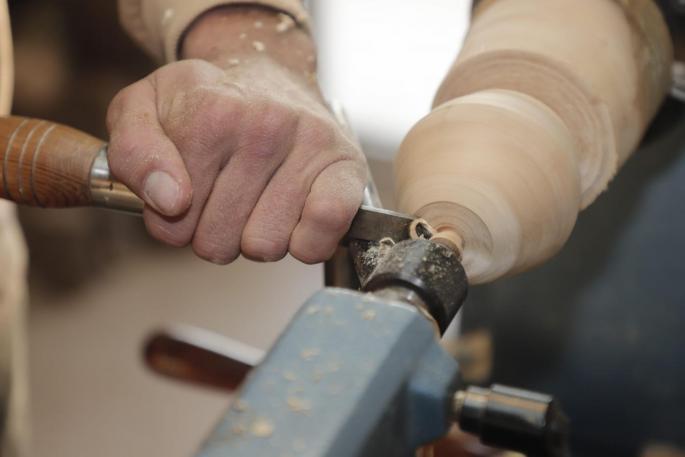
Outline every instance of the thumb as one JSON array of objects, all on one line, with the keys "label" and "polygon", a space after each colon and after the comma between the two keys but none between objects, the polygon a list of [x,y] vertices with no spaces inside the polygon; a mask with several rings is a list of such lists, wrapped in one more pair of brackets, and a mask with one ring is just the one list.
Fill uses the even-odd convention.
[{"label": "thumb", "polygon": [[154,87],[148,79],[144,79],[121,91],[113,100],[108,111],[107,121],[110,132],[110,143],[108,149],[108,159],[112,173],[157,212],[168,217],[179,216],[189,209],[192,198],[192,185],[182,157],[174,144],[165,134],[158,120],[155,102],[156,96]]}]

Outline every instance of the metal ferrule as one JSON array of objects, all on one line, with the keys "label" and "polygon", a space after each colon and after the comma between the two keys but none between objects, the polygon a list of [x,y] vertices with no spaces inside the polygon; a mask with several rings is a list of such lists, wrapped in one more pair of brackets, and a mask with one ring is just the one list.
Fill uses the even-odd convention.
[{"label": "metal ferrule", "polygon": [[132,213],[141,213],[145,204],[124,185],[112,178],[107,158],[107,146],[104,146],[98,153],[91,168],[90,179],[90,192],[93,205],[100,207]]},{"label": "metal ferrule", "polygon": [[477,435],[483,444],[491,446],[520,452],[526,455],[542,457],[568,457],[568,420],[558,402],[551,396],[535,392],[498,385],[494,385],[490,388],[471,386],[454,394],[452,405],[452,417],[462,431]]}]

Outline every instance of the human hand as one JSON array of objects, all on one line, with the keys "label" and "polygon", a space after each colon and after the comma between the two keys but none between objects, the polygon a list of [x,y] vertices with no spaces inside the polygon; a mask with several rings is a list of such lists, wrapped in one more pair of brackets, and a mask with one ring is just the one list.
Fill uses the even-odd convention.
[{"label": "human hand", "polygon": [[367,177],[366,161],[358,148],[345,134],[325,107],[318,91],[299,74],[290,70],[263,52],[238,61],[233,60],[221,65],[198,59],[172,63],[120,92],[109,107],[108,120],[110,135],[109,160],[112,172],[146,202],[144,217],[149,234],[173,247],[191,244],[198,256],[219,264],[228,264],[240,255],[263,261],[275,261],[290,253],[303,262],[314,263],[329,259],[349,226],[360,204]]}]

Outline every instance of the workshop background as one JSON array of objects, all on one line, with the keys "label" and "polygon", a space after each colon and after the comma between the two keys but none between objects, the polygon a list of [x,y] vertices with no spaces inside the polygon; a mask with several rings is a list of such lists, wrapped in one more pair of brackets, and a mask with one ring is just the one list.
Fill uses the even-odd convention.
[{"label": "workshop background", "polygon": [[[682,105],[670,102],[644,148],[634,156],[612,186],[612,190],[581,216],[576,232],[560,256],[539,270],[474,290],[465,308],[462,344],[449,344],[469,361],[466,374],[476,383],[500,382],[558,394],[571,418],[575,456],[676,455],[675,447],[685,448],[685,298],[685,239],[685,122]],[[145,369],[141,355],[142,342],[154,329],[177,322],[210,329],[265,350],[301,303],[324,283],[321,266],[304,266],[291,259],[267,266],[241,260],[229,267],[216,267],[195,259],[190,251],[167,248],[149,240],[137,218],[94,210],[20,210],[31,253],[30,353],[33,448],[35,457],[191,455],[231,400],[227,394],[160,379]],[[364,145],[386,204],[392,206],[391,158],[405,132],[429,109],[432,96],[457,51],[468,23],[470,1],[317,0],[312,3],[321,55],[321,81],[329,97],[342,101]],[[104,115],[108,102],[119,89],[149,73],[155,67],[119,30],[114,0],[11,0],[17,67],[15,113],[57,120],[105,138]],[[365,15],[355,15],[362,4]]]}]

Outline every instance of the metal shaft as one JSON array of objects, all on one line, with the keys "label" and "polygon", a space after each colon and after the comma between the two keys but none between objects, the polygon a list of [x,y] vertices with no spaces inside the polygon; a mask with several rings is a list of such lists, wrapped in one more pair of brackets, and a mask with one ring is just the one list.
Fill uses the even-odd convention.
[{"label": "metal shaft", "polygon": [[124,185],[112,177],[107,158],[107,150],[105,145],[98,153],[92,165],[90,176],[90,190],[92,202],[95,206],[137,214],[142,212],[144,205],[143,201]]},{"label": "metal shaft", "polygon": [[557,401],[553,397],[538,393],[494,384],[490,389],[470,386],[467,390],[457,392],[454,398],[453,417],[463,431],[479,436],[482,443],[490,446],[517,451],[531,457],[567,457],[569,452],[568,443],[568,421]]}]

